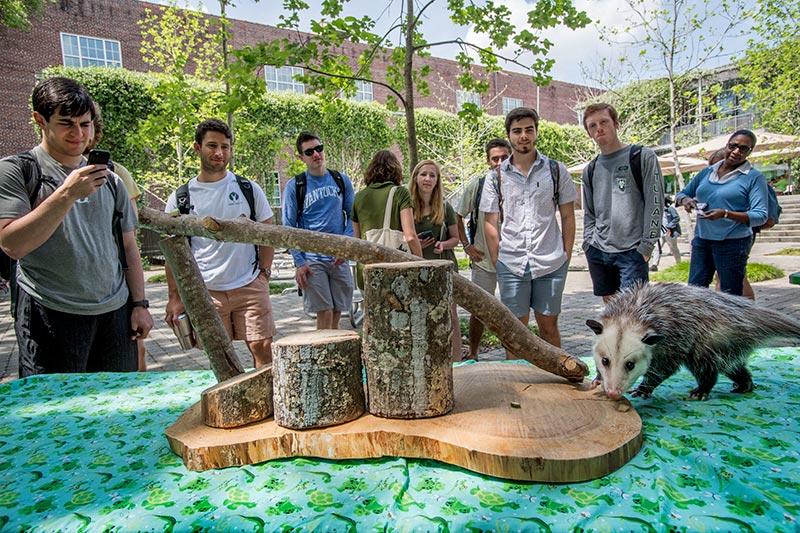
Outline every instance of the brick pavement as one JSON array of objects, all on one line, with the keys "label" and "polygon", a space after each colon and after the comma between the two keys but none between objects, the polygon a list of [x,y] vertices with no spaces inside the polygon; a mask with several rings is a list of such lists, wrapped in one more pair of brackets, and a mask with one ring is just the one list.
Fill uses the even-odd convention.
[{"label": "brick pavement", "polygon": [[[592,295],[590,278],[587,271],[571,271],[568,276],[559,323],[562,335],[562,345],[567,352],[581,356],[590,356],[593,335],[585,325],[585,319],[598,316],[602,307],[601,300]],[[155,327],[146,343],[148,369],[152,371],[165,371],[209,368],[208,360],[202,352],[196,349],[181,351],[176,338],[163,320],[163,312],[166,302],[166,284],[148,284],[147,291],[155,321]],[[783,312],[800,320],[800,287],[788,284],[788,274],[800,270],[800,258],[788,256],[765,256],[786,245],[764,243],[755,245],[751,261],[774,264],[784,269],[787,277],[753,285],[760,304]],[[314,330],[314,320],[303,313],[301,299],[294,293],[271,297],[278,330],[278,337],[297,332]],[[18,355],[12,320],[9,315],[9,301],[0,302],[0,382],[16,379],[18,373]],[[251,357],[243,342],[235,342],[237,352],[245,366],[253,366]],[[480,354],[481,361],[503,358],[503,351],[498,349]],[[581,255],[573,259],[573,268],[585,269],[585,260]],[[674,260],[670,257],[663,257],[662,268],[670,266]],[[342,321],[342,327],[351,327],[345,317]],[[147,272],[146,277],[152,276],[155,272]]]}]

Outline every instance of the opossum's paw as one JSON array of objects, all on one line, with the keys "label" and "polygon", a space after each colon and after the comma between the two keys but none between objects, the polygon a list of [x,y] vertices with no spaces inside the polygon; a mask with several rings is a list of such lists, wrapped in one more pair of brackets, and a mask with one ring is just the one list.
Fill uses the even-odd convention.
[{"label": "opossum's paw", "polygon": [[630,392],[630,394],[633,397],[650,398],[652,394],[652,391],[644,389],[640,387],[639,387]]},{"label": "opossum's paw", "polygon": [[602,377],[598,374],[592,381],[590,385],[590,390],[594,389],[601,385],[602,385]]},{"label": "opossum's paw", "polygon": [[736,384],[731,390],[732,393],[746,393],[753,392],[755,385],[751,382],[741,384]]},{"label": "opossum's paw", "polygon": [[692,390],[689,395],[689,400],[704,401],[709,400],[710,392],[702,392],[699,387]]}]

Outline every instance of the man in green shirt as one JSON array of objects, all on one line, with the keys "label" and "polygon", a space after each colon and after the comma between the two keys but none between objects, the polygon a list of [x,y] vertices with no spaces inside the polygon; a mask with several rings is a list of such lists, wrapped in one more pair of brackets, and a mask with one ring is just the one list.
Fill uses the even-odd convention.
[{"label": "man in green shirt", "polygon": [[[479,175],[472,178],[465,188],[456,211],[460,242],[471,261],[471,281],[494,296],[497,284],[495,269],[491,262],[485,238],[484,227],[484,221],[485,215],[478,210],[485,176]],[[487,143],[485,150],[490,171],[494,171],[511,155],[511,147],[505,139],[494,138]],[[484,324],[476,317],[471,315],[469,325],[469,337],[470,359],[476,359],[481,337],[484,331]],[[469,239],[464,227],[464,219],[467,215],[471,218]]]}]

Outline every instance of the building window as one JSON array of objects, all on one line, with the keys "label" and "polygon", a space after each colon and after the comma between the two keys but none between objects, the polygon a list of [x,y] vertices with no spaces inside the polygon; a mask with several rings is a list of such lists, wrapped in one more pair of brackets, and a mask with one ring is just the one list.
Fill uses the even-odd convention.
[{"label": "building window", "polygon": [[265,78],[268,89],[274,91],[289,91],[296,92],[301,94],[305,94],[305,88],[303,83],[295,80],[295,76],[302,76],[304,73],[304,69],[299,67],[287,66],[277,68],[273,66],[264,66],[264,72]]},{"label": "building window", "polygon": [[517,98],[503,97],[503,114],[506,115],[512,110],[518,107],[523,107],[523,100]]},{"label": "building window", "polygon": [[357,101],[373,101],[373,86],[372,82],[370,82],[359,80],[355,81],[356,88],[356,92],[353,99]]},{"label": "building window", "polygon": [[120,47],[119,41],[103,39],[71,34],[61,33],[61,41],[63,65],[69,67],[122,67]]},{"label": "building window", "polygon": [[270,206],[274,208],[281,208],[281,187],[279,175],[277,171],[274,171],[268,178],[272,181],[266,189],[267,198]]},{"label": "building window", "polygon": [[479,109],[481,106],[481,97],[479,93],[468,91],[458,90],[456,93],[456,112],[461,111],[463,104],[468,103],[475,104]]}]

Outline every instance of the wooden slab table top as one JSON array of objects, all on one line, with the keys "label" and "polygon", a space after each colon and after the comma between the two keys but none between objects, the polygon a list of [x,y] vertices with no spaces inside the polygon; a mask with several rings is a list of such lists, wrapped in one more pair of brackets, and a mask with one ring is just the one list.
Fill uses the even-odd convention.
[{"label": "wooden slab table top", "polygon": [[189,469],[199,470],[257,463],[276,458],[305,456],[333,459],[372,458],[386,456],[433,459],[492,476],[516,480],[552,482],[575,482],[602,477],[621,467],[639,452],[643,440],[641,419],[627,400],[611,401],[597,390],[589,390],[588,383],[576,385],[532,366],[488,362],[454,367],[455,409],[447,415],[428,419],[400,420],[365,415],[349,423],[318,429],[298,431],[281,428],[271,419],[234,429],[209,428],[203,424],[199,402],[186,411],[166,432],[172,450],[181,456]]}]

